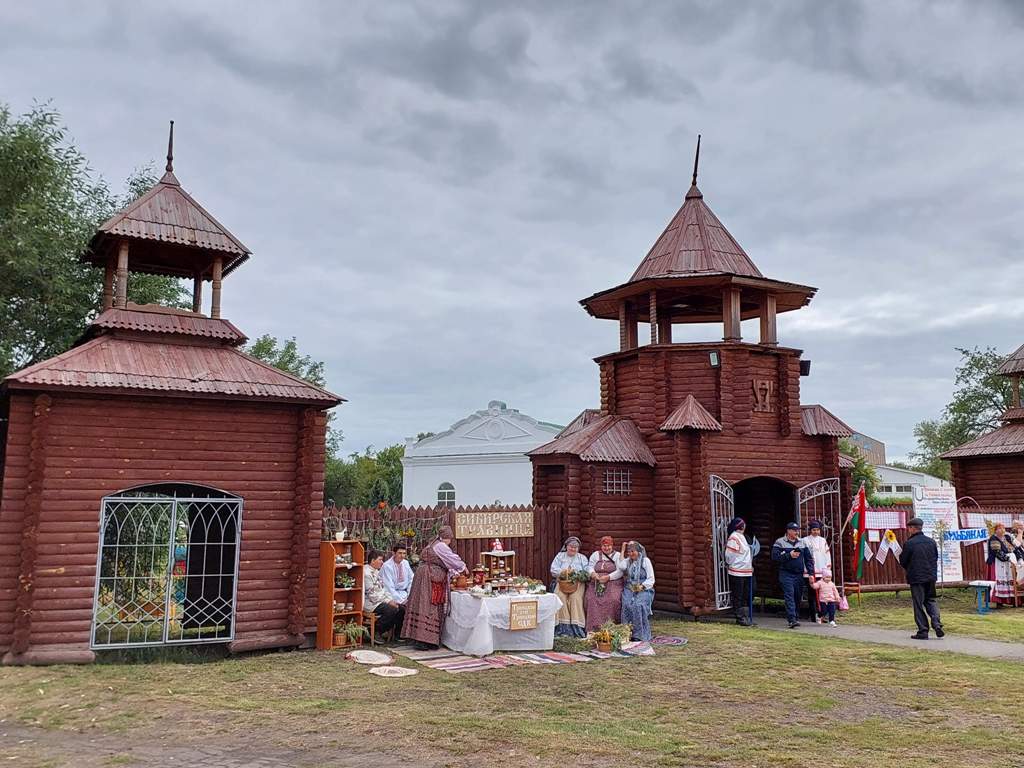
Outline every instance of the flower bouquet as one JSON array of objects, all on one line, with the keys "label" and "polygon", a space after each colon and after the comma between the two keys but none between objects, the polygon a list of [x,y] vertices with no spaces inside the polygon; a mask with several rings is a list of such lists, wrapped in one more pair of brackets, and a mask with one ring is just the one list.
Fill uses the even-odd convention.
[{"label": "flower bouquet", "polygon": [[350,589],[354,587],[356,582],[355,577],[345,574],[339,574],[341,573],[335,575],[335,584],[337,589]]}]

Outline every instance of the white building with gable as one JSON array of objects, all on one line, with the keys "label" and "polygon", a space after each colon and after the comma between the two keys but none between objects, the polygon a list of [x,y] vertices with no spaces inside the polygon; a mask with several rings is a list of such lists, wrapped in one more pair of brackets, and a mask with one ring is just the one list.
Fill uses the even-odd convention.
[{"label": "white building with gable", "polygon": [[532,503],[532,467],[526,453],[551,440],[562,430],[561,426],[539,421],[507,407],[506,403],[495,400],[489,403],[487,409],[478,411],[452,425],[449,430],[423,439],[407,438],[403,466],[403,506],[458,506],[489,505],[499,502],[506,506]]}]

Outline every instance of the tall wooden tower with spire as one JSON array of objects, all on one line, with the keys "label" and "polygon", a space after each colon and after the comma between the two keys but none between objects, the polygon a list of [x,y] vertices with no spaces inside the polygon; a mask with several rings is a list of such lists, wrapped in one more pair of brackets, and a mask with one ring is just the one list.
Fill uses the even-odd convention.
[{"label": "tall wooden tower with spire", "polygon": [[[300,645],[316,623],[316,596],[327,410],[342,398],[249,356],[239,349],[247,337],[221,315],[221,280],[250,257],[249,250],[182,188],[173,172],[173,123],[165,174],[152,189],[99,227],[82,259],[105,270],[101,311],[70,350],[7,376],[0,389],[0,653],[5,664],[90,662],[103,649],[175,644],[222,643],[234,651]],[[193,280],[192,310],[128,302],[128,282],[139,272]],[[212,286],[208,313],[203,313],[202,283]]]},{"label": "tall wooden tower with spire", "polygon": [[[723,556],[727,525],[734,513],[748,520],[748,531],[768,546],[791,519],[821,519],[833,540],[834,560],[839,568],[841,512],[838,440],[852,431],[822,406],[800,404],[800,377],[810,369],[799,351],[779,344],[776,315],[806,307],[816,289],[766,277],[708,206],[697,184],[699,138],[692,181],[683,203],[628,281],[580,301],[592,317],[619,322],[619,350],[597,358],[600,374],[600,409],[584,411],[554,441],[533,451],[535,504],[563,504],[566,532],[581,535],[587,547],[606,534],[645,542],[657,570],[656,605],[667,610],[725,608],[730,600]],[[721,341],[677,343],[672,329],[687,324],[721,324]],[[764,555],[754,560],[759,593],[772,593],[777,586],[773,566]],[[742,320],[758,319],[759,335],[755,340],[742,339]]]}]

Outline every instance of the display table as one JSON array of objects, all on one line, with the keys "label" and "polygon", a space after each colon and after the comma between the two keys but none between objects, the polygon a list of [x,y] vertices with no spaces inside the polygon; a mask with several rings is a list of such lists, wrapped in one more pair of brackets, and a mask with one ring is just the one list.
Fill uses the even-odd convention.
[{"label": "display table", "polygon": [[[486,656],[497,650],[525,651],[534,650],[550,650],[553,646],[556,617],[561,605],[559,597],[553,594],[500,596],[479,598],[464,592],[453,591],[450,596],[451,610],[445,621],[442,637],[442,644],[450,649],[474,656]],[[535,629],[509,630],[510,603],[519,601],[537,601],[537,625]]]}]

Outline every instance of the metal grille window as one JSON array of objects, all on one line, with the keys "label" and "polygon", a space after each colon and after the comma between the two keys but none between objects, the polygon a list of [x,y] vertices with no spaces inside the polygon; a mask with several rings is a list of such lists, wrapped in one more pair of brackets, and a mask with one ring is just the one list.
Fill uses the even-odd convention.
[{"label": "metal grille window", "polygon": [[183,643],[222,642],[233,639],[242,500],[211,489],[194,486],[165,486],[135,489],[103,499],[91,647],[105,648]]},{"label": "metal grille window", "polygon": [[442,507],[455,507],[455,489],[454,485],[448,482],[444,482],[438,487],[437,498],[437,506]]},{"label": "metal grille window", "polygon": [[626,470],[606,469],[604,477],[604,491],[606,494],[627,495],[631,494],[631,470],[625,469]]}]

